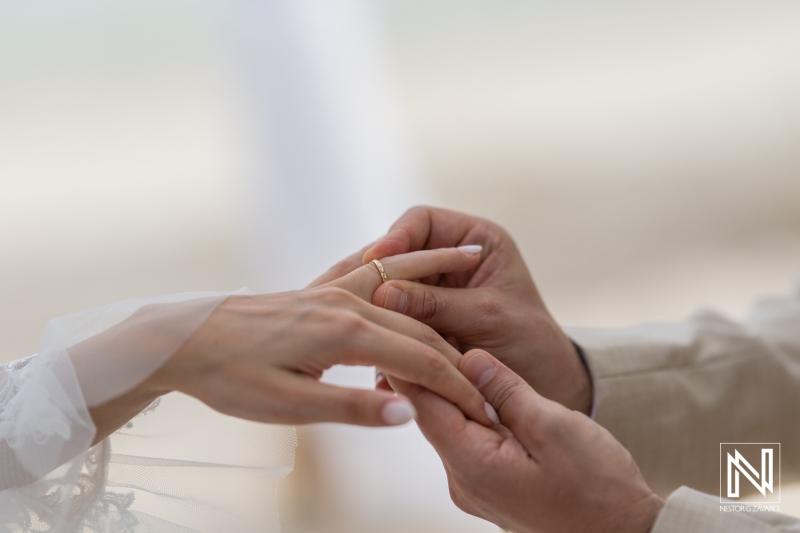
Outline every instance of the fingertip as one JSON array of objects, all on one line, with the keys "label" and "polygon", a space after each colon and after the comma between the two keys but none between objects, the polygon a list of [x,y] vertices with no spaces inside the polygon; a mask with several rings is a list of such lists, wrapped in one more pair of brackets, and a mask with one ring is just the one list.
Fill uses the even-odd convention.
[{"label": "fingertip", "polygon": [[500,419],[498,414],[496,410],[489,402],[485,402],[484,406],[486,414],[490,421],[494,424],[500,424]]},{"label": "fingertip", "polygon": [[463,245],[457,247],[458,250],[470,256],[475,256],[480,257],[483,247],[482,245]]},{"label": "fingertip", "polygon": [[482,425],[487,427],[491,427],[499,423],[499,417],[493,406],[481,395],[478,402],[479,408],[475,411],[481,415],[479,418],[471,418]]},{"label": "fingertip", "polygon": [[397,426],[405,424],[417,417],[417,411],[411,402],[407,399],[400,397],[396,397],[386,402],[381,410],[381,420],[388,426]]},{"label": "fingertip", "polygon": [[474,349],[469,351],[459,360],[458,365],[459,369],[464,375],[476,388],[480,388],[488,383],[494,376],[497,370],[497,362],[494,357],[484,350]]}]

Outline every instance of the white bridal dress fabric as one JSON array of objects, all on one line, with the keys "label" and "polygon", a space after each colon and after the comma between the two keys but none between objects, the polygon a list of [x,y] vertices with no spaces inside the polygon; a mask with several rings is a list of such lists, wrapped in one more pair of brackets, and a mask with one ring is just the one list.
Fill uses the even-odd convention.
[{"label": "white bridal dress fabric", "polygon": [[296,440],[294,428],[253,423],[221,415],[195,399],[174,392],[159,399],[110,437],[90,448],[96,431],[88,411],[133,388],[160,367],[231,293],[192,293],[152,299],[129,300],[56,319],[48,324],[37,355],[11,362],[0,369],[0,531],[17,533],[40,532],[118,533],[182,532],[277,532],[279,527],[275,492],[278,480],[292,470]]}]

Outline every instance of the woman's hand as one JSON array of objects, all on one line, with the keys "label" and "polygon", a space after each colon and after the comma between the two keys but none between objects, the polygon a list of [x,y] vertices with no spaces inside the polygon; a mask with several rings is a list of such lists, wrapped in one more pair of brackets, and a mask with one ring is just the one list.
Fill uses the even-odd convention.
[{"label": "woman's hand", "polygon": [[[409,421],[415,414],[411,403],[387,391],[347,389],[319,383],[323,371],[336,364],[378,366],[393,376],[428,389],[456,404],[474,420],[487,425],[491,423],[483,397],[456,368],[460,354],[429,327],[403,315],[376,307],[367,302],[383,280],[374,264],[367,264],[342,277],[310,289],[286,293],[228,297],[163,368],[149,379],[145,386],[159,393],[177,390],[194,396],[218,411],[235,416],[263,422],[294,424],[318,422],[341,422],[369,426],[397,425]],[[481,258],[479,253],[451,248],[416,252],[384,259],[382,263],[389,278],[416,279],[437,274],[474,268]]]}]

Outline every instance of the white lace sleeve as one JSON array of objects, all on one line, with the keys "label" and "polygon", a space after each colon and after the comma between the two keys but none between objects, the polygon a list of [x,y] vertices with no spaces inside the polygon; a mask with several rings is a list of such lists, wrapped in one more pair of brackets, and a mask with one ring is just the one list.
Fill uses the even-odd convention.
[{"label": "white lace sleeve", "polygon": [[54,532],[101,533],[279,531],[275,492],[278,480],[292,469],[296,440],[293,428],[258,424],[222,415],[189,397],[174,393],[157,400],[119,431],[90,449],[95,432],[88,408],[102,404],[137,385],[158,368],[176,351],[229,293],[180,295],[148,300],[130,300],[62,318],[49,323],[37,355],[11,362],[0,369],[0,531],[13,533]]}]

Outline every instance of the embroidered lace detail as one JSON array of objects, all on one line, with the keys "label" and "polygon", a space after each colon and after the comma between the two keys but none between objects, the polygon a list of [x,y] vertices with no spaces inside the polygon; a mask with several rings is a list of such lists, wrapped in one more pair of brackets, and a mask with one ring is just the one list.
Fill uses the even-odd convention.
[{"label": "embroidered lace detail", "polygon": [[[3,530],[15,533],[56,533],[56,524],[66,515],[67,528],[57,530],[78,533],[134,533],[139,521],[129,509],[134,501],[134,493],[118,493],[106,490],[107,472],[110,455],[110,443],[107,439],[89,450],[80,457],[59,468],[58,473],[35,481],[17,465],[16,469],[22,472],[19,479],[29,479],[0,491],[0,514]],[[44,380],[31,378],[33,372],[46,369],[36,368],[35,355],[0,366],[0,446],[4,440],[7,446],[0,448],[0,463],[7,465],[17,464],[15,451],[24,448],[26,444],[41,445],[54,435],[67,441],[71,434],[70,419],[52,400]],[[155,401],[140,414],[143,415],[156,409],[159,401]],[[27,420],[27,424],[20,424],[19,420]]]},{"label": "embroidered lace detail", "polygon": [[27,373],[28,365],[35,356],[30,356],[23,359],[16,360],[6,364],[0,370],[0,437],[4,438],[11,433],[10,429],[13,418],[14,409],[18,404],[17,394],[21,383]]},{"label": "embroidered lace detail", "polygon": [[6,364],[0,375],[0,438],[5,439],[12,449],[18,449],[24,446],[27,439],[31,438],[35,444],[42,445],[55,434],[66,441],[70,438],[71,432],[69,419],[53,400],[47,379],[29,379],[33,372],[39,371],[44,374],[49,370],[38,364],[35,355]]},{"label": "embroidered lace detail", "polygon": [[134,493],[122,494],[110,491],[106,491],[107,473],[111,449],[110,443],[107,439],[91,449],[87,456],[84,469],[78,481],[72,503],[70,507],[70,513],[74,518],[75,523],[74,531],[82,533],[134,533],[138,521],[129,509],[134,501]]},{"label": "embroidered lace detail", "polygon": [[54,533],[62,511],[66,513],[66,528],[57,530],[78,533],[134,533],[138,520],[129,509],[134,501],[134,493],[122,494],[105,490],[107,469],[110,453],[109,441],[104,441],[91,449],[82,462],[74,461],[68,468],[81,470],[74,484],[64,481],[75,477],[67,475],[51,480],[42,480],[16,490],[0,491],[0,511],[6,531],[17,533]]}]

